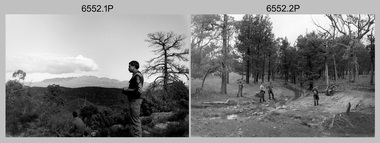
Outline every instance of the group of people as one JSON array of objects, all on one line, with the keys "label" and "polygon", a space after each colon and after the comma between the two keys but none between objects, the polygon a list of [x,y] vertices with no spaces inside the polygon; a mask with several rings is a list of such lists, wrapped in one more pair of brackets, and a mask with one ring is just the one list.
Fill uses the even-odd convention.
[{"label": "group of people", "polygon": [[[129,102],[128,106],[129,110],[129,118],[131,125],[131,130],[130,132],[133,137],[142,137],[142,133],[140,115],[140,109],[142,102],[142,98],[141,96],[144,80],[142,73],[138,70],[139,68],[139,63],[136,61],[130,61],[128,69],[131,74],[132,72],[132,76],[129,82],[129,86],[122,89],[122,93],[127,96]],[[69,131],[70,134],[66,136],[78,137],[82,137],[85,136],[85,128],[86,126],[81,118],[78,117],[78,113],[74,111],[72,114],[74,118],[74,119],[71,124],[71,127]]]},{"label": "group of people", "polygon": [[[242,94],[244,85],[244,81],[241,77],[241,79],[238,79],[237,84],[238,82],[238,90],[237,97],[243,97]],[[267,87],[266,87],[268,91],[269,99],[270,100],[275,100],[273,92],[273,87],[271,83],[271,81]],[[265,97],[264,99],[265,91],[265,87],[262,82],[260,86],[260,91],[259,93],[261,98],[260,99],[260,103],[261,101],[266,102]]]},{"label": "group of people", "polygon": [[[315,106],[319,105],[319,94],[318,87],[316,86],[312,89],[314,105]],[[237,97],[243,97],[242,94],[244,85],[244,81],[242,78],[237,80],[238,86],[238,90]],[[258,93],[260,98],[259,101],[262,102],[266,102],[265,97],[264,99],[265,91],[265,87],[262,82],[260,86],[260,92]],[[327,87],[325,90],[325,94],[328,96],[332,95],[336,86],[331,82]],[[270,101],[271,99],[275,100],[273,92],[273,87],[271,83],[271,82],[268,83],[270,84],[266,87],[268,91],[269,99]]]}]

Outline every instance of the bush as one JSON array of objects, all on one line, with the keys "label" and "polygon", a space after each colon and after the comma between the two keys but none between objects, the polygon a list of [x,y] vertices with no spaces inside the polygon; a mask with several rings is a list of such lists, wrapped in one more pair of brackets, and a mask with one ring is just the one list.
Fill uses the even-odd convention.
[{"label": "bush", "polygon": [[152,136],[157,137],[188,137],[189,131],[189,123],[187,122],[170,122],[172,123],[168,123],[166,129],[162,130],[160,129],[154,129],[152,132]]},{"label": "bush", "polygon": [[174,110],[172,109],[188,109],[189,93],[189,91],[186,85],[181,81],[175,81],[173,82],[168,84],[167,91],[164,91],[164,89],[159,87],[155,87],[154,85],[150,85],[147,89],[143,94],[144,99],[142,104],[141,107],[141,111],[142,111],[141,115],[145,116],[149,116],[151,113],[158,112],[169,112]]},{"label": "bush", "polygon": [[26,88],[22,83],[21,83],[17,80],[9,80],[6,84],[6,132],[9,133],[13,136],[17,136],[26,131],[26,130],[29,126],[29,123],[35,121],[35,119],[39,117],[36,113],[36,109],[34,101],[30,100],[31,96],[27,86]]},{"label": "bush", "polygon": [[176,121],[184,121],[185,117],[189,114],[189,111],[184,109],[180,109],[180,110],[175,111],[173,115],[167,120],[169,121],[173,121],[171,122]]},{"label": "bush", "polygon": [[165,133],[164,134],[165,137],[188,137],[189,131],[189,126],[188,122],[182,122],[179,124],[169,124]]},{"label": "bush", "polygon": [[97,107],[94,105],[88,105],[90,106],[86,106],[80,109],[80,117],[85,120],[87,118],[89,118],[93,115],[98,113],[99,112]]}]

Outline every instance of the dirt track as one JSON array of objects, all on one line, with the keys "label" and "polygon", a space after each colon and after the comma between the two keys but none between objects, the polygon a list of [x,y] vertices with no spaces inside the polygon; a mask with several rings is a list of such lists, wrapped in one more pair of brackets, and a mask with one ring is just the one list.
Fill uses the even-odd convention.
[{"label": "dirt track", "polygon": [[[259,103],[252,93],[256,92],[256,85],[245,87],[244,97],[237,98],[235,94],[224,95],[220,95],[215,92],[210,92],[205,95],[199,96],[196,95],[192,96],[192,108],[191,112],[192,126],[191,136],[214,137],[305,137],[356,136],[363,137],[374,137],[374,111],[375,105],[374,92],[350,90],[338,92],[332,96],[325,96],[322,92],[320,95],[320,106],[314,106],[312,96],[306,92],[295,92],[280,83],[274,82],[274,87],[275,97],[278,101],[268,100],[267,93],[265,96],[267,102]],[[229,99],[235,99],[239,101],[239,105],[231,106],[220,104],[204,104],[204,102],[225,101]],[[351,112],[348,116],[345,113],[349,101],[351,104]],[[298,98],[294,98],[297,94]]]}]

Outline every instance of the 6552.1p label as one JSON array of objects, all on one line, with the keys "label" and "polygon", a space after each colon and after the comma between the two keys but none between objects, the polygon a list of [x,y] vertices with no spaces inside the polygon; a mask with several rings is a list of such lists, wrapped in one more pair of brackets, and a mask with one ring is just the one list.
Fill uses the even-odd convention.
[{"label": "6552.1p label", "polygon": [[110,10],[112,10],[114,8],[113,5],[102,5],[104,6],[100,5],[82,5],[81,9],[83,13],[84,12],[110,12]]}]

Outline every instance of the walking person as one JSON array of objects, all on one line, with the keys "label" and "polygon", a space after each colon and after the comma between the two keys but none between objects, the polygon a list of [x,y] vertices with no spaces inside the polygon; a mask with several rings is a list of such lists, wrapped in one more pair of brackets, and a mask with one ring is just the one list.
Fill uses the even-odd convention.
[{"label": "walking person", "polygon": [[131,133],[133,137],[142,137],[142,133],[140,115],[140,109],[142,102],[141,94],[144,80],[143,76],[139,70],[139,63],[136,61],[132,61],[129,63],[129,67],[128,69],[131,74],[132,72],[132,76],[129,82],[129,86],[128,88],[124,87],[121,92],[126,95],[128,99],[129,103],[129,115],[131,123]]}]

